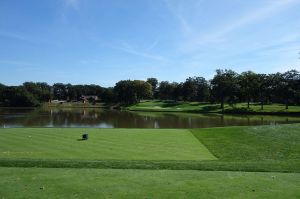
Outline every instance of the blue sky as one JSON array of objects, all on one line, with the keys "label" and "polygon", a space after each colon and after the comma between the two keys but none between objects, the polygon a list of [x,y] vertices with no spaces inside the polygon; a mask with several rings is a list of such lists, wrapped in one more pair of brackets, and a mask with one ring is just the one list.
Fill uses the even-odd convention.
[{"label": "blue sky", "polygon": [[57,82],[77,84],[98,84],[102,86],[113,86],[120,79],[145,79],[149,77],[155,77],[160,80],[177,81],[184,81],[187,76],[202,76],[206,78],[211,78],[217,68],[229,68],[239,72],[250,70],[262,73],[282,72],[291,69],[300,70],[300,0],[187,0],[25,0],[0,0],[0,82],[9,85],[18,85],[26,81],[38,81],[47,82],[51,84]]}]

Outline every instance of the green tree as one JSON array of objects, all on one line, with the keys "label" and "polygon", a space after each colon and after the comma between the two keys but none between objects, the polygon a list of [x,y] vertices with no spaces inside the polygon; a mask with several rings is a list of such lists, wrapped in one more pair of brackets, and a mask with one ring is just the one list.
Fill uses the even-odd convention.
[{"label": "green tree", "polygon": [[50,100],[51,98],[51,88],[47,83],[43,82],[36,82],[38,83],[30,82],[25,82],[24,84],[23,82],[23,87],[30,93],[40,102],[46,102]]},{"label": "green tree", "polygon": [[186,79],[186,80],[183,84],[182,89],[183,99],[187,101],[205,101],[208,99],[209,93],[209,87],[207,81],[202,77],[190,77]]},{"label": "green tree", "polygon": [[288,109],[289,103],[291,101],[295,103],[297,100],[297,93],[299,92],[300,86],[300,75],[299,71],[294,70],[290,70],[282,74],[282,93],[284,96],[285,101],[286,109]]},{"label": "green tree", "polygon": [[22,86],[13,86],[9,87],[5,87],[3,91],[2,92],[2,103],[4,106],[13,107],[29,107],[38,106],[39,104],[38,100]]},{"label": "green tree", "polygon": [[238,81],[240,86],[241,91],[241,95],[246,98],[247,103],[247,107],[250,108],[250,100],[256,97],[259,87],[259,83],[258,85],[259,79],[259,75],[251,71],[241,73],[238,77]]},{"label": "green tree", "polygon": [[62,83],[55,83],[52,88],[53,88],[53,93],[54,99],[63,100],[67,100],[67,93],[68,91],[66,85]]},{"label": "green tree", "polygon": [[148,99],[153,97],[153,92],[151,84],[147,82],[140,80],[134,80],[133,83],[134,88],[137,98],[138,102],[143,99]]},{"label": "green tree", "polygon": [[140,80],[133,80],[135,81],[127,80],[123,80],[118,82],[117,82],[114,88],[114,91],[116,95],[117,101],[118,101],[124,104],[133,104],[138,102],[142,99],[151,98],[153,94],[152,92],[152,88],[150,84],[144,81]]},{"label": "green tree", "polygon": [[237,82],[238,78],[238,74],[235,72],[231,70],[216,70],[216,74],[210,82],[212,87],[212,94],[216,100],[220,102],[222,111],[224,111],[224,104],[226,100],[227,99],[228,99],[232,102],[234,102],[234,99],[238,90],[238,86]]},{"label": "green tree", "polygon": [[102,100],[107,103],[112,103],[116,101],[116,97],[114,91],[114,89],[110,87],[108,88],[104,88],[103,92],[101,96]]},{"label": "green tree", "polygon": [[147,82],[152,86],[152,91],[154,98],[156,96],[156,92],[158,84],[158,80],[155,78],[147,78]]}]

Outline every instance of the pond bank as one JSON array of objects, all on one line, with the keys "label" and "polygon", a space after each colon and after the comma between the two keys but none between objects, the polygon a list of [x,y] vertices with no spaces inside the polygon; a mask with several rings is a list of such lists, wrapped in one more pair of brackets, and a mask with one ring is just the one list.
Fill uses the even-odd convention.
[{"label": "pond bank", "polygon": [[136,111],[149,112],[175,112],[198,113],[213,113],[224,114],[247,115],[274,115],[283,116],[287,115],[296,116],[300,116],[300,106],[289,106],[289,109],[285,109],[285,105],[281,104],[274,104],[264,105],[264,109],[261,111],[261,105],[256,103],[254,104],[250,104],[250,108],[247,108],[247,103],[238,103],[233,106],[229,106],[227,103],[224,107],[224,111],[220,108],[220,104],[215,104],[196,102],[183,102],[167,101],[151,100],[143,101],[134,105],[123,107],[124,110]]}]

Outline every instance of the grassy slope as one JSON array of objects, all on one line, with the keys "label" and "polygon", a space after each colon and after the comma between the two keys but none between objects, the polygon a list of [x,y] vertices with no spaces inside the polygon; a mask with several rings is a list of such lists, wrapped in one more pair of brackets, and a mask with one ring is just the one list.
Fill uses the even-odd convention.
[{"label": "grassy slope", "polygon": [[[154,100],[150,101],[144,101],[135,105],[127,107],[128,110],[137,111],[152,111],[173,112],[206,112],[217,113],[222,111],[219,104],[213,104],[194,102],[171,102],[163,101]],[[259,104],[251,104],[250,109],[247,109],[247,103],[238,103],[234,109],[226,104],[225,107],[225,111],[230,112],[243,112],[248,111],[246,112],[263,113],[300,113],[300,106],[290,106],[288,110],[285,109],[285,105],[280,104],[264,105],[264,110],[259,109],[261,108]]]},{"label": "grassy slope", "polygon": [[[115,160],[214,160],[215,158],[188,130],[174,129],[155,130],[151,129],[91,129],[69,128],[16,128],[12,129],[0,129],[0,158],[11,159],[18,159],[22,158],[33,159],[62,159],[97,160],[106,160],[110,159]],[[84,141],[78,140],[83,132],[89,133],[89,141]]]},{"label": "grassy slope", "polygon": [[204,198],[208,199],[213,198],[228,198],[232,199],[237,198],[262,198],[266,199],[287,198],[291,199],[300,197],[300,174],[240,172],[219,172],[197,171],[140,170],[80,169],[56,169],[34,168],[0,168],[0,198]]}]

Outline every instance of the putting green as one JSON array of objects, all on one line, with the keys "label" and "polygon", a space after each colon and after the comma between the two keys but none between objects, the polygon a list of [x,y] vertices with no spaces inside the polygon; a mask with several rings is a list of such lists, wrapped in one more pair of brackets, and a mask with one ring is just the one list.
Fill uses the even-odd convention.
[{"label": "putting green", "polygon": [[[215,160],[216,158],[209,152],[207,148],[196,139],[189,130],[177,129],[97,129],[65,128],[14,128],[10,129],[0,129],[0,158],[11,159],[21,158],[22,159],[67,159],[100,160],[190,160]],[[82,133],[89,133],[89,140],[85,141],[80,140]]]}]

